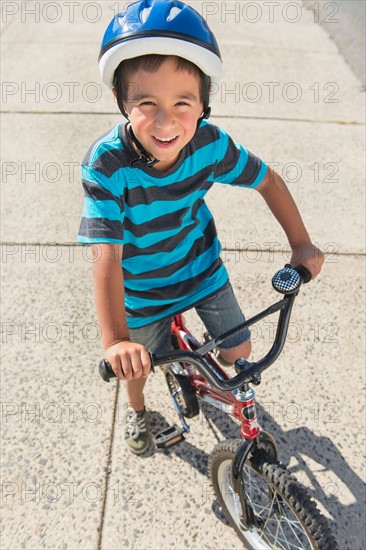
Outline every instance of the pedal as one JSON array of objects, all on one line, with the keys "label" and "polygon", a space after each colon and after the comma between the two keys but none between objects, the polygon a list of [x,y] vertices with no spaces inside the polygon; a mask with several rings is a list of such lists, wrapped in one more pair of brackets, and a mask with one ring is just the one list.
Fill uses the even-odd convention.
[{"label": "pedal", "polygon": [[153,437],[153,441],[157,449],[162,449],[167,448],[179,443],[185,439],[184,434],[186,430],[175,425],[168,427],[161,431]]}]

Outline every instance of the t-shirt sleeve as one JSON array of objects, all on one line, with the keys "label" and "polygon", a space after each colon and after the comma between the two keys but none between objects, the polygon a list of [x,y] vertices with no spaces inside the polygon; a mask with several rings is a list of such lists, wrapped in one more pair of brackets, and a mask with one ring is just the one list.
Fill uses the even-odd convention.
[{"label": "t-shirt sleeve", "polygon": [[217,142],[218,152],[218,159],[214,174],[214,178],[216,182],[238,186],[253,188],[257,187],[265,177],[268,167],[261,159],[253,154],[241,145],[234,142],[230,136],[226,132],[219,128],[217,128],[219,135]]},{"label": "t-shirt sleeve", "polygon": [[111,176],[99,166],[97,167],[90,165],[81,165],[81,171],[82,183],[84,191],[84,200],[81,223],[77,239],[77,242],[81,244],[104,243],[113,243],[124,244],[124,229],[125,202],[124,200],[125,182],[122,171],[114,172]]}]

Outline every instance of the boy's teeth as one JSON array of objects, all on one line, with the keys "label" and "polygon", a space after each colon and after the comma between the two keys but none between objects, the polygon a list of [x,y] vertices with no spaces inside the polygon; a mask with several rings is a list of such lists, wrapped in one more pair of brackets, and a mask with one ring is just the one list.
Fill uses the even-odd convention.
[{"label": "boy's teeth", "polygon": [[175,139],[176,136],[175,136],[171,138],[160,138],[156,136],[155,137],[156,139],[163,142],[169,142]]}]

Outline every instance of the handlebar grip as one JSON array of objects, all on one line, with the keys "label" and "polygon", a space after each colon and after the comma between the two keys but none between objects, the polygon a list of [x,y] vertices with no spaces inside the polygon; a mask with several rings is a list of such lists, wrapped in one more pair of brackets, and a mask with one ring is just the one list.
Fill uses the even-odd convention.
[{"label": "handlebar grip", "polygon": [[[111,378],[116,378],[116,374],[114,372],[110,363],[104,359],[100,361],[99,368],[99,373],[101,377],[104,381],[109,383]],[[153,355],[149,350],[149,352],[151,363],[151,370],[154,374],[155,371],[154,368]]]},{"label": "handlebar grip", "polygon": [[310,271],[304,266],[302,265],[298,265],[300,266],[296,266],[295,269],[300,276],[303,282],[303,284],[305,284],[309,283],[312,279],[312,275]]},{"label": "handlebar grip", "polygon": [[99,366],[99,373],[101,377],[104,381],[109,383],[111,378],[117,377],[116,376],[114,372],[110,363],[103,359],[100,363]]}]

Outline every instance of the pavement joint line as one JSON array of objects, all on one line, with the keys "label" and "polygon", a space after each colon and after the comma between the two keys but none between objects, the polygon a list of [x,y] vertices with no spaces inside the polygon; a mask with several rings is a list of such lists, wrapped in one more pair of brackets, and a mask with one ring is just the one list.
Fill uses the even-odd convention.
[{"label": "pavement joint line", "polygon": [[[33,246],[38,247],[51,246],[55,246],[67,248],[79,248],[92,245],[88,245],[75,243],[46,242],[42,243],[38,242],[13,242],[9,241],[7,242],[0,242],[0,247],[9,246]],[[223,247],[222,250],[226,252],[234,252],[248,251],[252,252],[257,251],[264,252],[264,253],[268,252],[279,255],[283,254],[283,250],[274,250],[271,248],[255,248],[251,247],[235,248],[231,248]],[[358,256],[362,257],[366,256],[366,251],[362,252],[362,251],[353,252],[351,251],[341,252],[331,252],[332,256],[358,257]],[[94,243],[97,244],[102,244],[100,243]]]},{"label": "pavement joint line", "polygon": [[[300,122],[314,124],[335,124],[342,125],[365,126],[366,123],[352,120],[332,120],[292,118],[270,117],[261,117],[238,115],[218,115],[212,114],[212,118],[223,119],[252,120],[278,121],[285,122]],[[118,116],[118,112],[94,112],[72,111],[20,111],[16,110],[12,111],[8,111],[0,110],[0,115],[14,114],[27,115],[74,115],[81,116],[79,115],[110,116]]]},{"label": "pavement joint line", "polygon": [[112,422],[112,427],[109,440],[109,444],[106,467],[105,471],[104,496],[103,500],[102,507],[99,518],[99,524],[97,530],[98,538],[97,536],[96,550],[101,550],[102,546],[102,542],[104,523],[106,510],[107,498],[109,488],[110,478],[112,470],[113,447],[115,432],[116,420],[117,414],[119,393],[120,385],[119,380],[117,380],[114,399],[114,404]]}]

